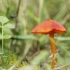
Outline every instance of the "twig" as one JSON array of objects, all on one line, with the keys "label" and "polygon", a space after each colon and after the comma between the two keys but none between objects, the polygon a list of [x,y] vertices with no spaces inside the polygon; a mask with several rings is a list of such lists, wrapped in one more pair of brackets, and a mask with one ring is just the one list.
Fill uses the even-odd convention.
[{"label": "twig", "polygon": [[29,61],[39,54],[40,52],[41,51],[36,51],[38,52],[35,52],[32,56],[28,58],[28,62]]},{"label": "twig", "polygon": [[[18,23],[18,19],[19,11],[21,0],[19,0],[17,9],[16,16],[16,21],[14,31],[13,35],[14,34],[15,36],[17,29]],[[11,40],[10,49],[13,44],[13,40]]]},{"label": "twig", "polygon": [[59,70],[63,68],[65,68],[70,65],[70,64],[68,64],[66,65],[57,67],[53,70]]},{"label": "twig", "polygon": [[17,27],[18,25],[18,19],[19,11],[21,0],[19,0],[18,5],[17,11],[16,14],[16,20],[15,27],[14,31],[16,31],[14,33],[16,34]]}]

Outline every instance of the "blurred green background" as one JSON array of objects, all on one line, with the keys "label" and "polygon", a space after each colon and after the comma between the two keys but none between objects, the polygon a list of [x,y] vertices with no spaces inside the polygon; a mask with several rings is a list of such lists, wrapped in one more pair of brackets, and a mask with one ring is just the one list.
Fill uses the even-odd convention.
[{"label": "blurred green background", "polygon": [[[55,20],[61,24],[66,28],[67,32],[67,33],[61,35],[57,34],[55,34],[55,40],[58,54],[58,58],[57,67],[56,66],[55,70],[70,70],[70,0],[0,0],[0,16],[2,16],[7,17],[9,21],[4,25],[3,30],[3,36],[7,34],[7,35],[4,40],[2,37],[1,39],[2,29],[1,27],[0,30],[0,68],[1,68],[0,70],[6,69],[17,70],[47,70],[51,70],[51,60],[49,57],[51,54],[51,50],[50,46],[49,35],[40,35],[42,34],[35,35],[31,33],[32,29],[39,24],[49,18]],[[9,36],[10,34],[11,38],[6,39],[8,36],[9,38],[8,34]],[[3,49],[4,55],[2,52],[2,45],[4,50]],[[5,19],[0,19],[1,21],[5,21]],[[2,43],[3,40],[3,45]]]}]

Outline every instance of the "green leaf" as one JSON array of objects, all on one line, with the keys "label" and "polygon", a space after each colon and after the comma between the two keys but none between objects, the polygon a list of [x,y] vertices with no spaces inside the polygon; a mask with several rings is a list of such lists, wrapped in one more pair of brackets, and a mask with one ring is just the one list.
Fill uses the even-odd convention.
[{"label": "green leaf", "polygon": [[44,50],[40,51],[40,52],[37,56],[36,55],[34,59],[29,62],[33,65],[39,65],[45,58],[46,60],[46,58],[48,54],[49,53],[45,50]]},{"label": "green leaf", "polygon": [[9,23],[7,24],[6,24],[2,27],[4,28],[7,29],[5,28],[14,29],[15,28],[14,24]]},{"label": "green leaf", "polygon": [[11,35],[3,35],[3,38],[1,34],[0,33],[0,39],[10,39],[11,37]]},{"label": "green leaf", "polygon": [[0,66],[0,70],[3,70],[2,66],[1,68]]},{"label": "green leaf", "polygon": [[63,5],[58,13],[55,17],[54,19],[60,21],[58,20],[62,19],[65,14],[66,14],[67,10],[66,5]]},{"label": "green leaf", "polygon": [[49,37],[48,39],[48,35],[43,35],[43,36],[39,38],[39,42],[41,46],[42,45],[43,48],[45,44],[48,43]]},{"label": "green leaf", "polygon": [[13,37],[13,38],[22,39],[28,39],[37,40],[37,38],[33,35],[26,35],[20,36],[22,35],[16,36],[18,35],[14,36]]},{"label": "green leaf", "polygon": [[2,16],[0,16],[0,21],[3,25],[4,24],[9,21],[6,17]]},{"label": "green leaf", "polygon": [[1,24],[0,27],[1,28],[2,28]]},{"label": "green leaf", "polygon": [[11,35],[4,35],[4,39],[10,39],[11,37]]},{"label": "green leaf", "polygon": [[35,21],[37,22],[35,23],[39,23],[39,21],[37,17],[35,16],[31,10],[27,9],[27,11],[26,11],[29,16],[30,17]]}]

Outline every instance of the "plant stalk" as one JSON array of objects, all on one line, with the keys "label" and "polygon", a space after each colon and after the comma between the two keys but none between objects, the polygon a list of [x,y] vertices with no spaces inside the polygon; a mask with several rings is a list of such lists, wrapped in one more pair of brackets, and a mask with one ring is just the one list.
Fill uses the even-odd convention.
[{"label": "plant stalk", "polygon": [[3,23],[2,25],[2,55],[3,53]]},{"label": "plant stalk", "polygon": [[52,54],[53,55],[52,58],[52,65],[51,66],[52,70],[54,70],[57,60],[56,55],[55,57],[56,53],[56,46],[54,40],[54,34],[52,33],[50,33],[50,41]]}]

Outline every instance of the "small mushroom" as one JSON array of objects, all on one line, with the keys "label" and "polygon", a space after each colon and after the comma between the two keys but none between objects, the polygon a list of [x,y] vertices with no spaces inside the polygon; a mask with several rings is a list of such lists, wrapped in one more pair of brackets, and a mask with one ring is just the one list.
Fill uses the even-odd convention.
[{"label": "small mushroom", "polygon": [[56,50],[56,46],[54,40],[54,34],[56,33],[61,34],[66,33],[66,30],[62,25],[55,21],[50,19],[47,19],[47,20],[43,22],[34,28],[32,31],[33,34],[46,34],[44,35],[49,34],[50,38],[51,49],[53,56],[52,57],[53,61],[52,59],[52,65],[51,66],[52,70],[53,70],[56,65],[57,59],[55,56],[57,52]]}]

